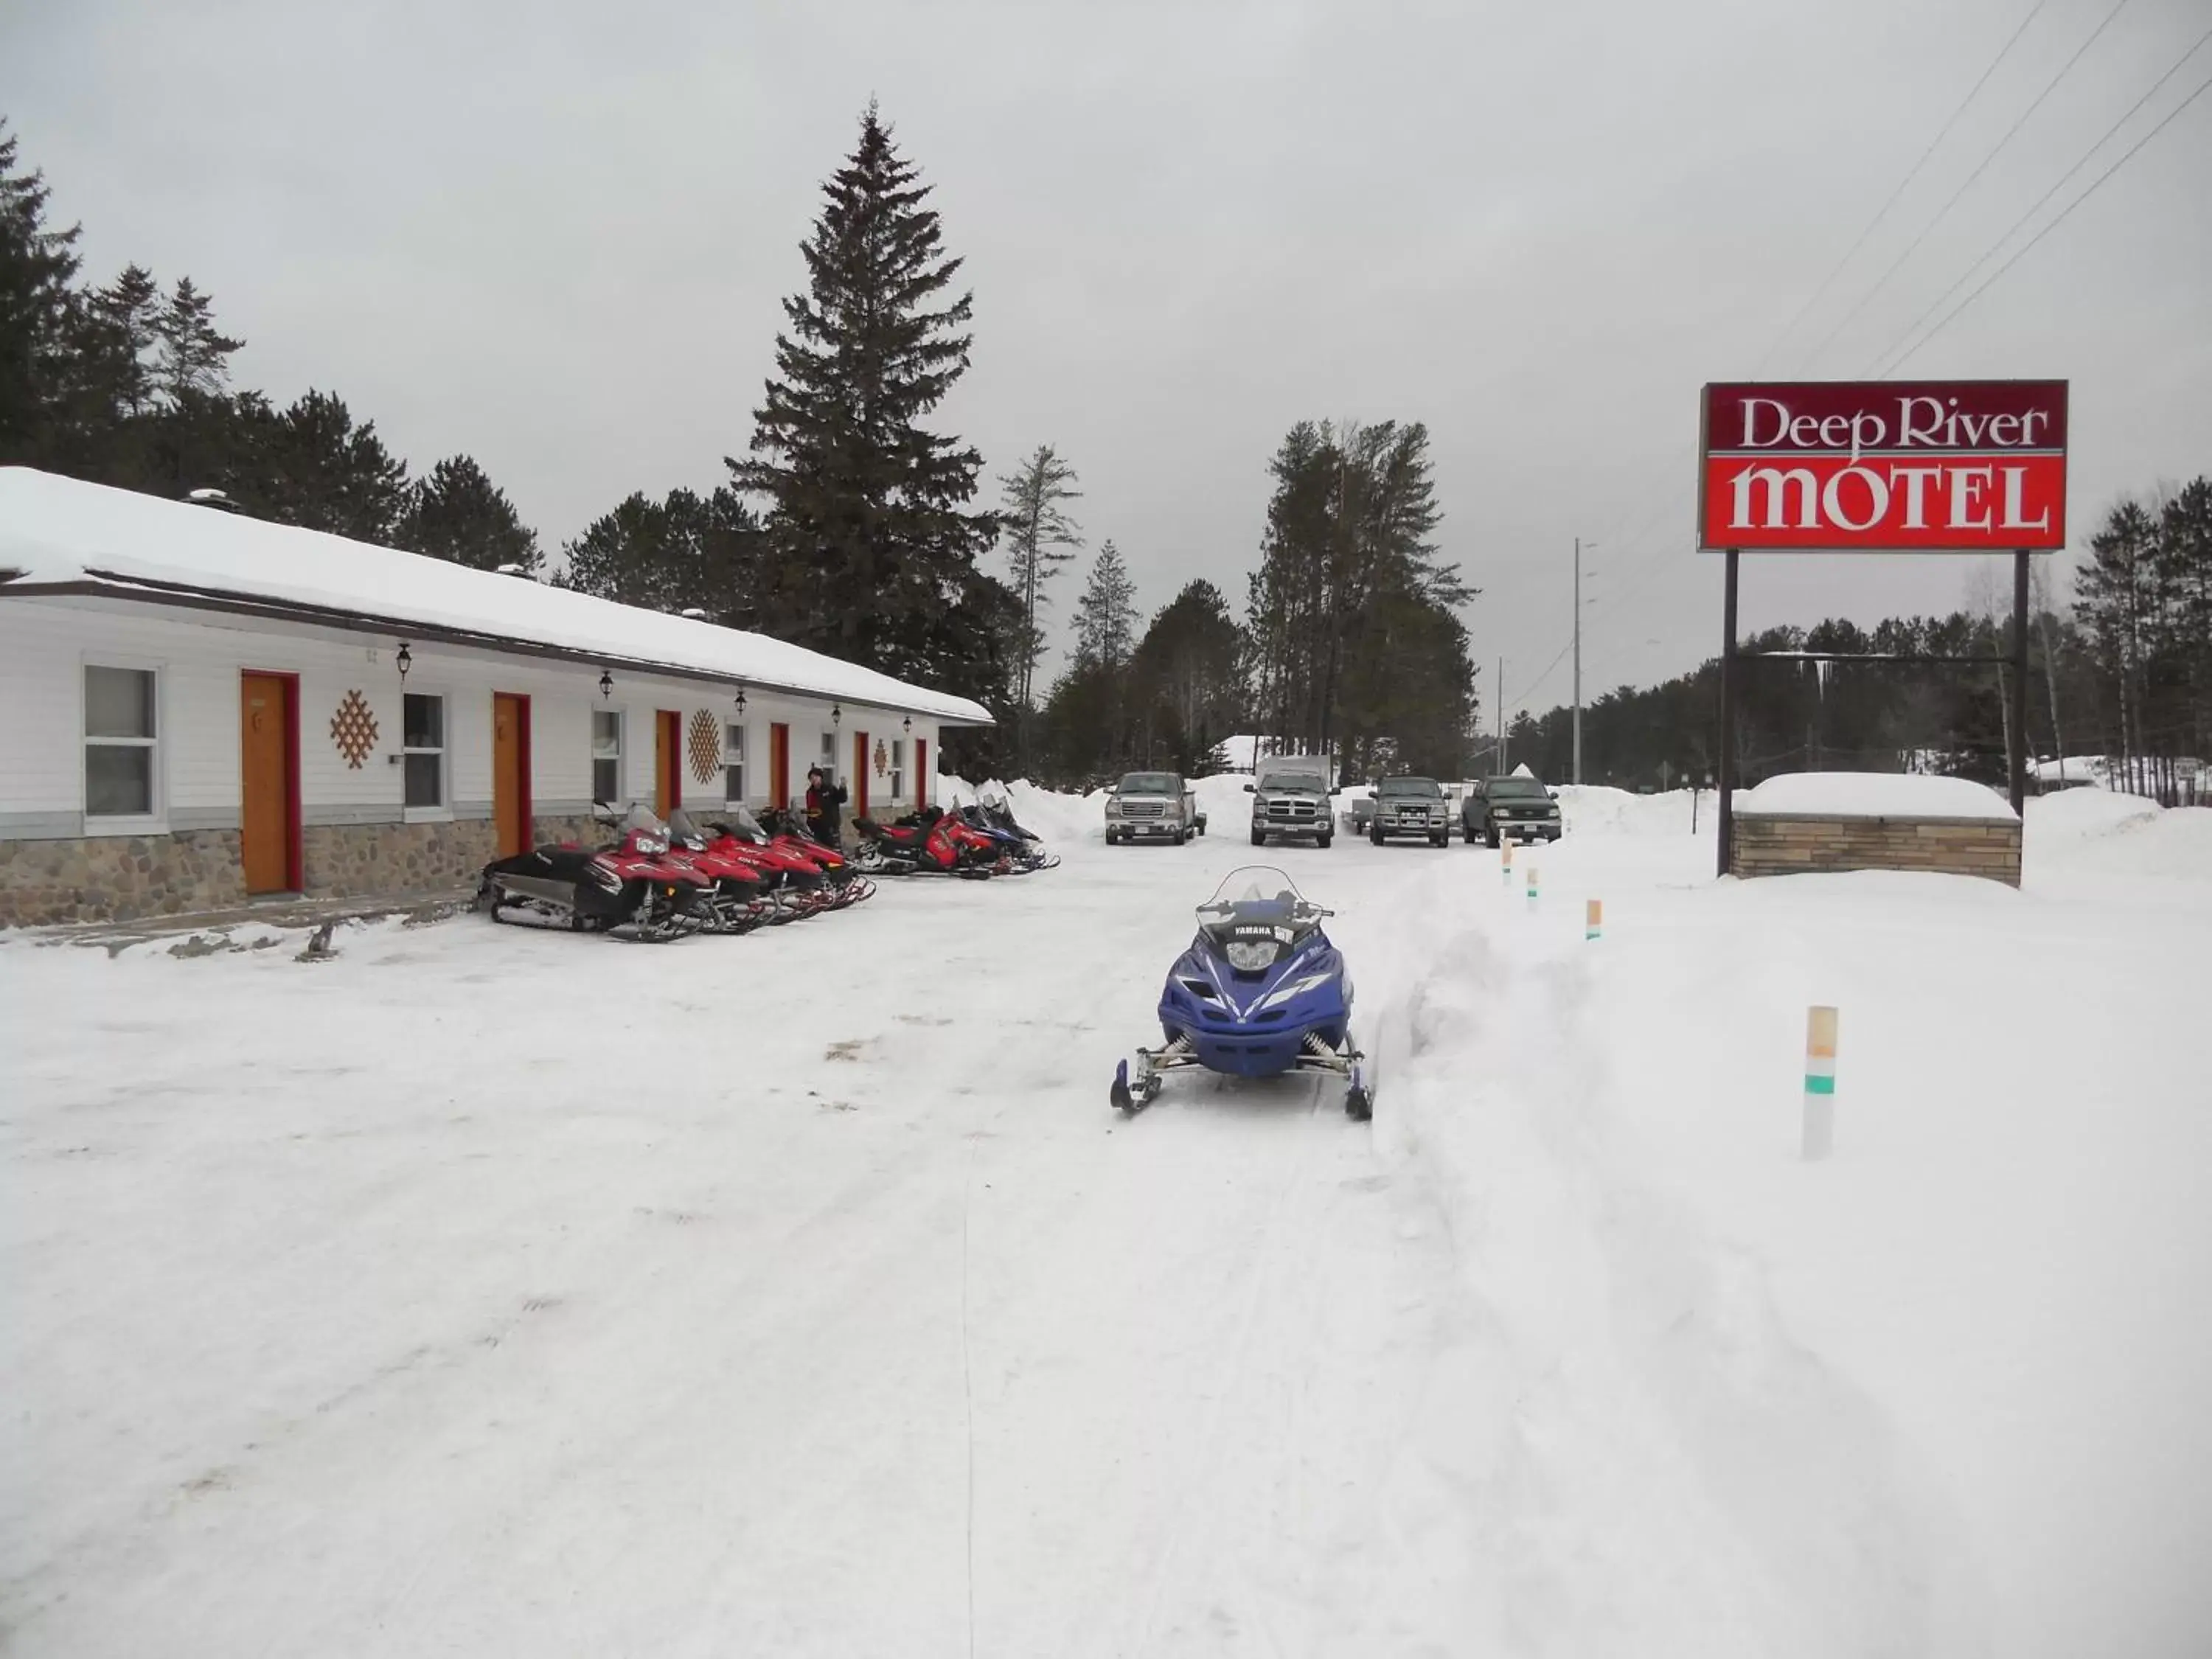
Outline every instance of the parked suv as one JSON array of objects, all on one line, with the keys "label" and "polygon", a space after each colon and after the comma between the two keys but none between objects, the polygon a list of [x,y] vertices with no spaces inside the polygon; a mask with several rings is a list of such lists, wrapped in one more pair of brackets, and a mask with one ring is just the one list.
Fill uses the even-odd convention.
[{"label": "parked suv", "polygon": [[1179,775],[1160,772],[1136,772],[1126,775],[1109,791],[1105,808],[1105,835],[1109,844],[1133,842],[1139,838],[1166,839],[1180,844],[1205,831],[1205,817],[1196,807],[1194,793]]},{"label": "parked suv", "polygon": [[1270,836],[1311,840],[1322,848],[1332,843],[1334,827],[1329,799],[1339,792],[1328,785],[1329,763],[1322,757],[1284,757],[1262,759],[1258,767],[1256,782],[1244,786],[1255,797],[1251,823],[1251,844],[1262,847]]},{"label": "parked suv", "polygon": [[1558,841],[1562,834],[1563,823],[1556,794],[1532,776],[1519,775],[1480,780],[1469,786],[1462,809],[1463,836],[1470,845],[1479,840],[1495,849],[1503,839]]}]

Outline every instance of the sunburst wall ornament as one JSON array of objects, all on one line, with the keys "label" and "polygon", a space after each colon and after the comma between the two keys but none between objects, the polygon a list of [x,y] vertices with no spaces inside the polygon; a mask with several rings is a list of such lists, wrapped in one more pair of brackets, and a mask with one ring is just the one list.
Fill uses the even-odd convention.
[{"label": "sunburst wall ornament", "polygon": [[713,714],[702,708],[695,712],[690,725],[688,738],[688,750],[695,782],[704,783],[711,777],[720,759],[720,739],[718,722]]},{"label": "sunburst wall ornament", "polygon": [[878,738],[875,744],[873,752],[873,769],[877,776],[881,777],[887,775],[889,769],[889,752],[884,740]]},{"label": "sunburst wall ornament", "polygon": [[377,743],[380,733],[378,723],[361,690],[349,690],[331,719],[330,731],[335,747],[351,769],[360,769]]}]

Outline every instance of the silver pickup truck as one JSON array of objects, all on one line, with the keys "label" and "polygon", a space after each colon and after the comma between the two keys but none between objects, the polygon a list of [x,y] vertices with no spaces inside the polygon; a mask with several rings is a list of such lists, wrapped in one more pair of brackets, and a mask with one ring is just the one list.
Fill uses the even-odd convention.
[{"label": "silver pickup truck", "polygon": [[1448,845],[1452,827],[1445,793],[1438,783],[1426,777],[1392,776],[1381,779],[1375,787],[1369,833],[1372,843],[1380,846],[1391,837],[1419,836],[1438,848]]},{"label": "silver pickup truck", "polygon": [[1179,775],[1158,772],[1138,772],[1126,775],[1109,791],[1105,808],[1105,836],[1109,844],[1130,842],[1139,839],[1165,839],[1181,844],[1206,830],[1205,815],[1197,809],[1194,793]]}]

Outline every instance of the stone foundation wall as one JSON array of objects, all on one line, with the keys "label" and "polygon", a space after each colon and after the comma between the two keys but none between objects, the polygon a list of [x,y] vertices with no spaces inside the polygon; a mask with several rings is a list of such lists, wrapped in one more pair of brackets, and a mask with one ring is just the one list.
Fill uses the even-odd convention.
[{"label": "stone foundation wall", "polygon": [[488,819],[428,823],[305,827],[302,838],[304,892],[310,896],[350,898],[429,890],[471,884],[483,866],[495,855],[496,829]]},{"label": "stone foundation wall", "polygon": [[125,920],[216,909],[240,903],[246,900],[239,830],[211,830],[145,836],[117,836],[0,842],[0,927]]},{"label": "stone foundation wall", "polygon": [[[246,903],[238,830],[215,830],[159,836],[0,841],[0,927],[129,921],[231,908]],[[374,898],[474,886],[483,866],[496,856],[496,828],[490,820],[468,819],[439,823],[306,826],[302,834],[304,893],[309,897]],[[592,847],[611,836],[589,817],[542,817],[534,822],[535,845],[571,841]]]},{"label": "stone foundation wall", "polygon": [[2021,825],[2016,821],[1739,814],[1735,818],[1730,872],[1740,877],[1871,869],[1927,871],[1984,877],[2017,887],[2021,882]]}]

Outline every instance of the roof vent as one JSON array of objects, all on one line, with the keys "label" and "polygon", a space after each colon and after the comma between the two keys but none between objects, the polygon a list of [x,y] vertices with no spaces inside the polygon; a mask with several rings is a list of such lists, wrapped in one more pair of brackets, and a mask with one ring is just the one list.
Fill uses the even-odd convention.
[{"label": "roof vent", "polygon": [[214,488],[198,488],[189,491],[185,498],[191,503],[234,514],[243,510],[224,490]]}]

